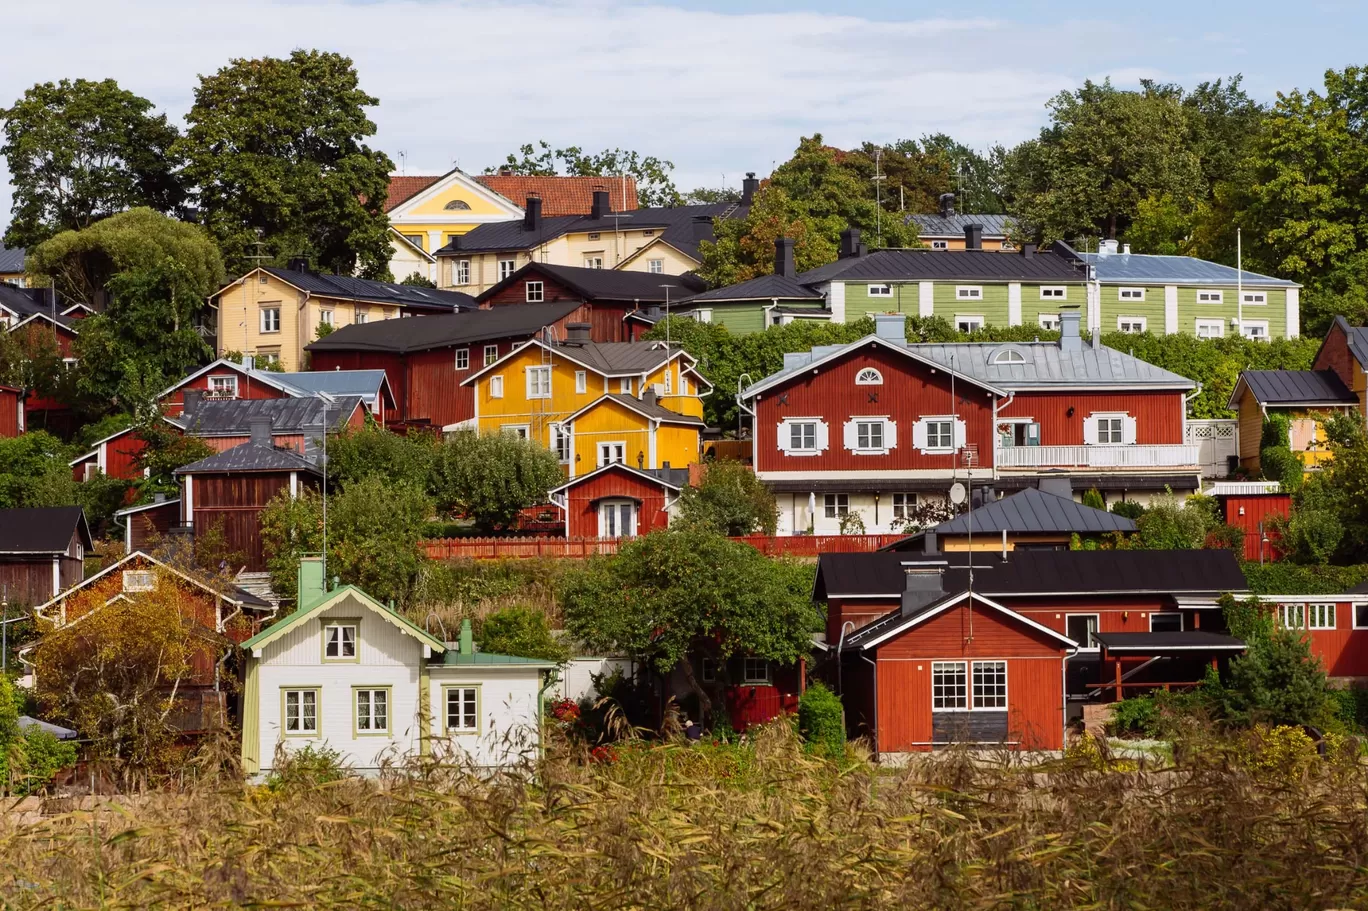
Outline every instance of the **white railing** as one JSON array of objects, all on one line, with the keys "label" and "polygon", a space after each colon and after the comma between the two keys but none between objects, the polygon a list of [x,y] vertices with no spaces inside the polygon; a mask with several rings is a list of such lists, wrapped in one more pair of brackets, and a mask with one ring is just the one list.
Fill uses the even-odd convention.
[{"label": "white railing", "polygon": [[1054,468],[1120,468],[1124,469],[1173,468],[1197,468],[1200,458],[1200,446],[1195,444],[1153,445],[1129,445],[1026,446],[997,448],[996,453],[996,466],[1000,469]]}]

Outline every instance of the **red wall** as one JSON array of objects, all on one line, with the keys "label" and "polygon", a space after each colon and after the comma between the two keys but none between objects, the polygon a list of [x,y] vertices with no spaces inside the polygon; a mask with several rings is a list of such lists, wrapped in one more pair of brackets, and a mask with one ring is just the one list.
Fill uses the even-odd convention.
[{"label": "red wall", "polygon": [[607,471],[568,490],[567,508],[570,537],[594,537],[598,535],[598,516],[593,501],[605,497],[626,497],[640,500],[641,504],[638,508],[638,534],[644,534],[653,529],[665,528],[668,523],[664,488],[658,483],[651,482],[624,470]]},{"label": "red wall", "polygon": [[1330,369],[1334,371],[1344,383],[1347,388],[1353,389],[1353,359],[1348,347],[1348,341],[1346,335],[1337,324],[1333,322],[1311,369],[1316,370]]},{"label": "red wall", "polygon": [[[630,330],[624,327],[623,320],[625,314],[637,308],[635,304],[628,302],[592,301],[587,303],[574,314],[561,322],[586,322],[590,324],[592,340],[598,342],[630,341]],[[543,281],[543,297],[545,302],[570,301],[584,301],[583,295],[558,283],[549,276],[536,273],[531,273],[481,302],[482,308],[526,303],[526,280]],[[565,338],[562,332],[558,337]]]},{"label": "red wall", "polygon": [[584,297],[579,292],[566,287],[548,275],[533,271],[482,301],[480,306],[485,309],[501,305],[527,303],[525,283],[529,280],[543,282],[543,300],[547,302],[570,301],[583,301]]},{"label": "red wall", "polygon": [[[1304,634],[1310,638],[1311,652],[1320,659],[1327,673],[1333,677],[1368,677],[1368,629],[1353,629],[1354,614],[1352,601],[1341,600],[1336,602],[1335,617],[1335,628],[1331,630],[1309,630]],[[1295,599],[1289,598],[1286,603],[1326,603],[1325,599]],[[1360,602],[1368,602],[1368,595],[1364,595]]]},{"label": "red wall", "polygon": [[[954,467],[954,455],[923,455],[912,446],[912,425],[924,415],[949,415],[952,411],[949,377],[943,370],[932,374],[930,368],[875,343],[820,367],[815,376],[810,369],[761,395],[757,407],[757,471],[794,471],[950,469]],[[981,460],[974,467],[991,466],[993,449],[992,398],[986,390],[966,382],[957,382],[955,409],[966,425],[966,443],[977,444]],[[854,416],[887,416],[897,423],[897,446],[887,456],[856,455],[843,448],[843,424]],[[778,423],[787,417],[821,417],[829,423],[830,447],[818,456],[786,456],[777,449]],[[880,386],[856,386],[854,380],[860,369],[872,366],[880,370],[885,382]],[[868,401],[871,394],[877,395],[877,402]]]},{"label": "red wall", "polygon": [[[1119,394],[1021,393],[999,412],[1001,417],[1030,417],[1041,425],[1041,445],[1080,445],[1084,443],[1083,423],[1085,418],[1094,412],[1124,412],[1136,417],[1137,444],[1180,444],[1184,442],[1184,407],[1182,394],[1174,392],[1150,393],[1136,392]],[[1074,410],[1073,416],[1067,415],[1070,407]]]},{"label": "red wall", "polygon": [[[1260,562],[1261,537],[1259,524],[1275,516],[1285,518],[1291,514],[1291,496],[1286,494],[1266,494],[1268,495],[1227,496],[1224,503],[1226,523],[1244,530],[1244,560],[1252,562]],[[1270,538],[1269,545],[1263,548],[1263,560],[1276,561],[1283,556],[1275,546],[1277,536],[1265,529]]]},{"label": "red wall", "polygon": [[163,408],[168,416],[179,416],[183,410],[183,393],[186,389],[208,391],[209,381],[211,376],[237,375],[238,379],[237,399],[277,399],[286,397],[285,393],[258,380],[230,370],[209,372],[172,390],[162,400]]},{"label": "red wall", "polygon": [[21,423],[20,417],[23,407],[23,402],[19,390],[8,387],[0,387],[0,437],[14,437],[20,435]]}]

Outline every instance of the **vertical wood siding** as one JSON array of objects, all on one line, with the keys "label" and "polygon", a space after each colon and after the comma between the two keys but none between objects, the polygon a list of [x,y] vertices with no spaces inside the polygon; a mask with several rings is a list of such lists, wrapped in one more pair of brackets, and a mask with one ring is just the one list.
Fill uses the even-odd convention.
[{"label": "vertical wood siding", "polygon": [[668,526],[668,515],[666,511],[666,494],[661,485],[649,482],[627,471],[612,470],[577,485],[568,491],[567,506],[570,537],[598,536],[598,513],[594,501],[606,497],[620,497],[640,500],[641,504],[638,508],[638,534],[645,534],[649,531]]},{"label": "vertical wood siding", "polygon": [[125,516],[131,530],[130,541],[132,550],[148,550],[155,546],[171,527],[179,521],[180,513],[180,504],[171,502],[160,507],[145,510]]},{"label": "vertical wood siding", "polygon": [[[1335,628],[1331,630],[1307,630],[1305,634],[1309,641],[1312,653],[1320,659],[1328,675],[1335,677],[1368,677],[1368,629],[1353,629],[1354,617],[1353,601],[1339,600],[1335,608]],[[1328,603],[1323,599],[1302,599],[1288,598],[1285,603],[1297,604]],[[1360,603],[1368,602],[1368,594],[1360,598]]]},{"label": "vertical wood siding", "polygon": [[[1268,523],[1274,516],[1286,518],[1291,513],[1291,496],[1286,494],[1270,494],[1268,495],[1232,496],[1226,498],[1224,506],[1226,523],[1244,530],[1244,560],[1254,562],[1260,561],[1261,540],[1260,523]],[[1266,527],[1263,532],[1270,537],[1270,545],[1262,547],[1262,558],[1266,560],[1278,560],[1283,554],[1275,547],[1277,536]]]},{"label": "vertical wood siding", "polygon": [[0,387],[0,438],[9,438],[19,436],[21,429],[21,416],[23,404],[18,391],[5,387]]},{"label": "vertical wood siding", "polygon": [[[1177,392],[1126,392],[1113,394],[1023,393],[1001,410],[1000,417],[1030,417],[1041,425],[1041,445],[1080,445],[1084,444],[1083,423],[1085,418],[1095,412],[1124,412],[1136,417],[1137,444],[1182,444],[1184,440],[1184,407],[1182,394]],[[1071,416],[1067,413],[1071,407],[1075,413]]]},{"label": "vertical wood siding", "polygon": [[[273,496],[289,489],[289,473],[209,474],[194,476],[194,527],[197,535],[221,525],[229,549],[244,554],[248,571],[262,571],[266,569],[265,557],[260,530],[260,513]],[[300,485],[317,483],[311,478],[300,477]]]}]

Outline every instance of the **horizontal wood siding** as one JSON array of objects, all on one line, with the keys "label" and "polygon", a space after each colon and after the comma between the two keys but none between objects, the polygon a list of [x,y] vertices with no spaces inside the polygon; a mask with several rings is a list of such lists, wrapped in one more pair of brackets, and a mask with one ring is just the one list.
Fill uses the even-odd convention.
[{"label": "horizontal wood siding", "polygon": [[567,505],[570,535],[584,537],[598,535],[598,513],[594,501],[606,497],[618,497],[633,498],[641,501],[638,510],[638,534],[668,526],[668,515],[665,510],[665,493],[662,487],[628,472],[616,470],[607,472],[578,485],[570,490]]},{"label": "horizontal wood siding", "polygon": [[[1114,394],[1063,394],[1020,393],[1000,411],[1000,417],[1030,417],[1041,425],[1041,445],[1082,445],[1084,441],[1084,419],[1093,413],[1104,412],[1127,413],[1136,418],[1137,444],[1182,444],[1184,440],[1184,407],[1182,394],[1174,392],[1154,393],[1135,392]],[[1074,415],[1067,414],[1071,407]]]},{"label": "horizontal wood siding", "polygon": [[[1312,653],[1321,660],[1327,674],[1333,677],[1368,677],[1368,629],[1353,629],[1354,618],[1353,601],[1338,601],[1335,610],[1335,628],[1330,630],[1308,630],[1304,633],[1309,640]],[[1328,603],[1318,599],[1288,599],[1286,603]],[[1368,595],[1364,595],[1359,603],[1368,603]]]},{"label": "horizontal wood siding", "polygon": [[532,272],[480,302],[482,307],[487,308],[503,305],[511,305],[527,303],[526,284],[528,280],[543,282],[543,302],[576,301],[584,301],[584,295],[560,283],[547,274]]},{"label": "horizontal wood siding", "polygon": [[403,355],[388,352],[322,350],[310,352],[310,365],[313,370],[347,370],[380,369],[385,371],[388,383],[396,403],[396,411],[386,415],[386,420],[406,420],[405,413],[407,389]]},{"label": "horizontal wood siding", "polygon": [[1237,415],[1238,419],[1239,454],[1242,467],[1256,472],[1260,466],[1260,452],[1263,422],[1263,412],[1252,394],[1245,391],[1238,403]]}]

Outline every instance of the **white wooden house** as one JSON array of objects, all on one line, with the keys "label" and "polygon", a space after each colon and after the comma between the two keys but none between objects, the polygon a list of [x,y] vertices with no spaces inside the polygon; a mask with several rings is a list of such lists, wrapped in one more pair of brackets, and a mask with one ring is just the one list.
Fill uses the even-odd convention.
[{"label": "white wooden house", "polygon": [[505,766],[536,757],[540,749],[540,705],[555,666],[545,661],[475,651],[468,621],[463,624],[459,643],[443,643],[352,585],[325,591],[320,559],[307,557],[300,565],[299,609],[242,645],[248,653],[244,698],[242,760],[247,774],[270,772],[279,749],[288,752],[310,745],[338,750],[346,766],[363,774],[416,755],[435,755],[486,767]]}]

